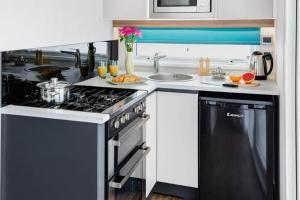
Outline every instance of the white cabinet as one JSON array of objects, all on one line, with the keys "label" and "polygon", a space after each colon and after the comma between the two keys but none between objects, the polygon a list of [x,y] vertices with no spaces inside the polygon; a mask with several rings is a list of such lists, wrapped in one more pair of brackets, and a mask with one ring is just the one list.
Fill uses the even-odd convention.
[{"label": "white cabinet", "polygon": [[[212,15],[208,15],[204,13],[199,14],[199,18],[197,15],[189,13],[174,13],[171,18],[182,19],[186,19],[190,18],[197,19],[201,20],[202,19],[206,20],[211,18],[212,16],[216,19],[221,19],[219,20],[228,19],[232,20],[253,19],[269,19],[274,17],[273,12],[274,8],[273,4],[276,4],[276,0],[212,0],[212,7],[213,11],[214,11]],[[170,17],[169,12],[168,14],[162,13],[158,14],[156,13],[154,18],[166,18]],[[150,12],[150,17],[152,17],[153,13],[152,9],[149,9],[151,13]],[[155,0],[150,0],[148,1],[152,2]]]},{"label": "white cabinet", "polygon": [[103,18],[105,19],[112,20],[132,20],[143,19],[147,19],[149,15],[149,0],[103,0]]},{"label": "white cabinet", "polygon": [[198,94],[165,92],[158,92],[157,97],[157,173],[157,181],[167,183],[198,188]]},{"label": "white cabinet", "polygon": [[146,104],[147,108],[146,109],[146,113],[150,115],[150,118],[146,125],[146,143],[151,149],[151,150],[147,156],[146,161],[146,198],[149,195],[157,180],[157,175],[156,166],[157,164],[156,159],[156,154],[157,154],[156,150],[157,146],[156,144],[157,136],[156,137],[157,131],[157,96],[156,91],[148,96],[146,100]]},{"label": "white cabinet", "polygon": [[0,20],[1,24],[0,51],[40,47],[53,46],[67,44],[84,43],[94,41],[100,41],[112,39],[113,35],[112,30],[112,21],[102,21],[102,0],[38,0],[28,0],[24,1],[20,0],[10,0],[8,1],[0,1]]},{"label": "white cabinet", "polygon": [[217,0],[217,18],[220,19],[264,19],[273,18],[273,0]]}]

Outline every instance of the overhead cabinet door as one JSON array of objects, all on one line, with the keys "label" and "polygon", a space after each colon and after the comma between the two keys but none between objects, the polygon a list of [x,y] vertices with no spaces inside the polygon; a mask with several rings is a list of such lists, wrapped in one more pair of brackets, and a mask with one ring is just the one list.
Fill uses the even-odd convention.
[{"label": "overhead cabinet door", "polygon": [[218,0],[217,3],[217,18],[222,19],[264,19],[273,18],[273,0]]},{"label": "overhead cabinet door", "polygon": [[149,0],[103,0],[103,17],[104,19],[113,20],[126,20],[143,19],[147,19],[148,17],[149,9]]},{"label": "overhead cabinet door", "polygon": [[0,40],[0,51],[52,46],[68,44],[85,43],[93,41],[104,41],[111,40],[113,35],[112,28],[112,21],[102,21],[102,0],[47,0],[40,1],[36,0],[28,0],[24,1],[20,0],[10,0],[8,1],[0,1],[0,17],[2,30]]}]

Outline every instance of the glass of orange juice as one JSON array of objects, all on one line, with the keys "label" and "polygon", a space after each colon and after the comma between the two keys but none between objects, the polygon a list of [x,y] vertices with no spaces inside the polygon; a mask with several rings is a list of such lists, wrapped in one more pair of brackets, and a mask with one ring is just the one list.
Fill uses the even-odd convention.
[{"label": "glass of orange juice", "polygon": [[110,63],[109,67],[110,75],[114,77],[116,77],[118,74],[119,69],[118,62],[117,60],[112,60]]},{"label": "glass of orange juice", "polygon": [[105,79],[107,76],[107,63],[104,61],[100,61],[100,65],[98,67],[98,74],[100,78]]}]

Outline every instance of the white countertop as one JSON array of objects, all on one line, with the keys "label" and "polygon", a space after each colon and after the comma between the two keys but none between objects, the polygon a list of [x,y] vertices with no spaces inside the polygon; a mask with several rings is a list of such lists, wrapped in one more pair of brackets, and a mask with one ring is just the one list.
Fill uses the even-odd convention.
[{"label": "white countertop", "polygon": [[[237,93],[251,94],[270,95],[279,95],[279,89],[275,81],[268,80],[266,81],[260,81],[260,86],[256,87],[247,87],[231,88],[219,86],[209,85],[201,83],[202,81],[206,82],[210,82],[212,80],[208,77],[204,77],[194,76],[195,79],[191,81],[181,82],[164,82],[148,81],[142,84],[124,85],[113,85],[105,80],[101,79],[97,77],[81,82],[80,82],[75,85],[90,86],[100,87],[123,88],[141,90],[145,90],[149,93],[157,89],[172,89],[179,90],[202,91],[220,92]],[[9,105],[5,107],[1,108],[1,113],[5,114],[44,118],[64,120],[84,122],[91,123],[102,124],[109,120],[110,116],[107,114],[95,113],[91,113],[76,111],[72,111],[56,109],[36,108],[30,107]],[[143,72],[135,74],[144,77],[148,77],[152,73]]]},{"label": "white countertop", "polygon": [[35,117],[53,119],[72,121],[83,122],[99,124],[103,124],[104,123],[110,119],[110,116],[107,114],[96,113],[92,113],[76,111],[71,111],[67,110],[57,109],[39,108],[22,106],[9,105],[2,108],[1,109],[1,114],[15,115],[31,117]]},{"label": "white countertop", "polygon": [[[181,90],[202,91],[220,92],[235,93],[251,94],[268,95],[280,95],[278,86],[274,80],[259,81],[260,85],[256,87],[247,87],[231,88],[220,86],[211,85],[200,83],[203,82],[213,82],[213,80],[209,77],[200,77],[196,75],[193,75],[195,79],[191,81],[177,82],[159,82],[150,80],[142,84],[124,85],[113,85],[105,80],[98,78],[100,77],[95,77],[82,82],[77,83],[76,85],[89,86],[101,87],[124,88],[142,90],[146,90],[150,93],[156,89],[170,89]],[[136,74],[143,77],[147,77],[153,73],[141,72],[137,72]],[[215,82],[220,84],[222,82]]]}]

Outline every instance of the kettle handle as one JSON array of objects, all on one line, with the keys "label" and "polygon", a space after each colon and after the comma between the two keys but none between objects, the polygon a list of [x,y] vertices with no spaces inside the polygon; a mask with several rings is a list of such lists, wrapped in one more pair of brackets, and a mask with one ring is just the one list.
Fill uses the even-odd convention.
[{"label": "kettle handle", "polygon": [[[266,75],[266,76],[270,75],[273,70],[273,67],[274,63],[272,55],[269,53],[265,53],[267,54],[263,55],[264,71]],[[269,58],[271,62],[271,65],[269,71],[267,69],[267,61],[266,63],[267,58]]]}]

